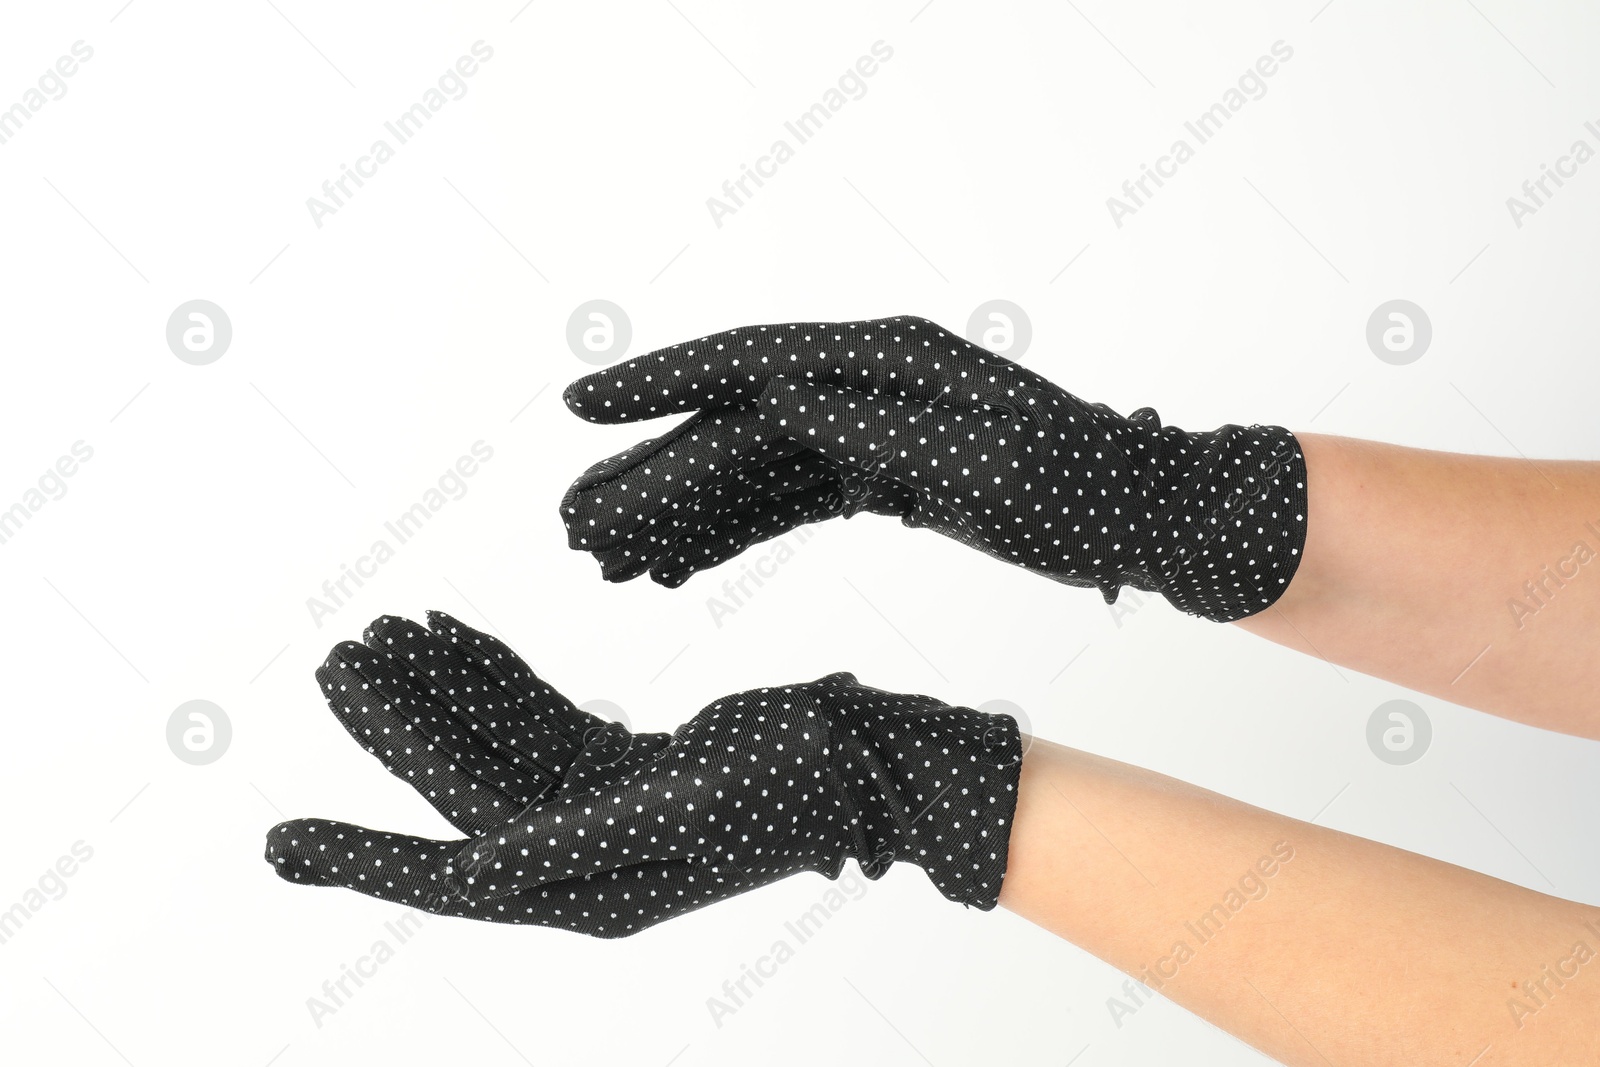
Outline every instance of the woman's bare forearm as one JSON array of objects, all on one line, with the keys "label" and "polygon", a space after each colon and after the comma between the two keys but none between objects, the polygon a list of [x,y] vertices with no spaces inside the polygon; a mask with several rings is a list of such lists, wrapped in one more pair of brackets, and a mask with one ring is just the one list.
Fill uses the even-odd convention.
[{"label": "woman's bare forearm", "polygon": [[1600,626],[1600,463],[1536,461],[1450,454],[1321,435],[1301,435],[1309,479],[1309,517],[1303,560],[1291,586],[1273,608],[1235,624],[1260,636],[1430,695],[1552,730],[1600,739],[1600,658],[1592,654]]},{"label": "woman's bare forearm", "polygon": [[1121,1020],[1156,991],[1288,1065],[1498,1065],[1600,1062],[1600,910],[1559,900],[1441,862],[1264,811],[1148,771],[1036,740],[1025,757],[1001,905],[1086,949],[1138,980],[1108,991],[1107,1010]]}]

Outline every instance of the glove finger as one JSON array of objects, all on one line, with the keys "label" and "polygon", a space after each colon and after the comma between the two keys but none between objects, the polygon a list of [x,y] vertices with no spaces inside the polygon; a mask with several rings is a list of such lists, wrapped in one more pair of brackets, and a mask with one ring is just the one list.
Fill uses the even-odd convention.
[{"label": "glove finger", "polygon": [[609,423],[637,421],[685,411],[748,403],[756,398],[772,378],[780,375],[854,387],[927,402],[946,393],[959,397],[977,382],[1003,375],[1012,364],[924,318],[906,316],[838,323],[796,323],[742,327],[654,351],[574,381],[563,394],[570,411],[592,422]]},{"label": "glove finger", "polygon": [[754,407],[716,410],[696,416],[672,435],[645,442],[595,465],[577,479],[564,496],[559,508],[568,533],[569,548],[586,551],[604,550],[622,543],[664,514],[670,514],[687,496],[717,482],[728,470],[756,465],[801,450],[797,444],[784,440],[772,449],[762,447],[768,427]]},{"label": "glove finger", "polygon": [[316,674],[330,708],[349,735],[379,761],[391,774],[410,785],[456,828],[468,833],[477,833],[499,824],[527,803],[464,769],[453,753],[434,741],[428,732],[364,684],[358,672],[338,667],[339,649]]},{"label": "glove finger", "polygon": [[607,728],[593,733],[551,799],[601,788],[620,782],[636,772],[670,744],[672,735],[668,733],[630,733],[614,722]]},{"label": "glove finger", "polygon": [[463,843],[432,840],[409,835],[386,833],[332,820],[301,819],[282,822],[268,831],[265,858],[283,880],[309,885],[345,887],[384,900],[435,911],[462,896],[454,887],[450,865]]},{"label": "glove finger", "polygon": [[[469,898],[485,902],[523,893],[554,882],[611,872],[640,863],[700,860],[691,850],[700,838],[681,802],[672,798],[672,788],[649,762],[630,775],[597,791],[575,793],[528,808],[499,829],[462,843],[450,862],[466,882]],[[637,779],[663,778],[642,788]]]},{"label": "glove finger", "polygon": [[443,874],[437,866],[455,843],[380,832],[331,820],[305,819],[280,824],[268,832],[265,858],[279,876],[292,883],[353,889],[369,897],[441,915],[566,930],[600,938],[621,938],[753,888],[736,873],[728,874],[681,861],[640,863],[589,877],[559,881],[492,901],[473,901],[461,895],[453,875]]},{"label": "glove finger", "polygon": [[555,782],[578,745],[526,699],[504,689],[474,667],[464,645],[453,643],[413,621],[397,617],[381,617],[370,626],[365,636],[367,646],[375,651],[374,662],[387,664],[390,672],[372,674],[373,682],[395,701],[411,698],[428,700],[456,716],[470,733],[481,738],[501,761],[548,784]]},{"label": "glove finger", "polygon": [[[456,828],[467,834],[493,829],[572,778],[569,770],[565,777],[525,776],[497,750],[485,749],[479,736],[459,733],[459,721],[425,701],[415,703],[411,718],[400,707],[413,707],[413,701],[390,701],[355,664],[364,664],[379,654],[353,641],[343,641],[318,671],[317,678],[339,723],[392,774],[413,787]],[[573,745],[574,766],[581,760],[583,770],[576,781],[602,784],[622,775],[660,747],[658,743],[632,750],[632,735],[624,726],[572,709],[592,724]],[[475,771],[463,767],[460,753],[465,753]]]},{"label": "glove finger", "polygon": [[452,680],[478,673],[464,650],[434,633],[425,625],[404,617],[384,615],[373,620],[363,632],[363,642],[373,651],[386,654],[404,662],[406,669],[422,680],[437,679]]},{"label": "glove finger", "polygon": [[472,719],[431,699],[426,693],[403,681],[408,671],[404,662],[388,654],[348,640],[337,645],[317,677],[336,713],[387,705],[393,712],[411,721],[442,751],[454,757],[459,766],[481,782],[491,785],[509,796],[535,798],[544,795],[560,777],[524,759],[518,749],[501,745]]},{"label": "glove finger", "polygon": [[498,683],[505,691],[532,701],[550,725],[560,730],[577,743],[589,729],[605,724],[602,720],[577,708],[562,694],[538,676],[520,656],[499,638],[466,625],[443,611],[429,610],[426,616],[431,630],[460,649],[478,669]]},{"label": "glove finger", "polygon": [[409,662],[383,650],[347,640],[336,645],[318,676],[328,694],[327,682],[338,681],[345,699],[358,699],[368,706],[381,702],[422,729],[440,748],[454,755],[463,766],[475,773],[509,761],[497,752],[496,740],[473,718],[461,714],[446,701],[437,701],[429,695],[430,682],[419,678]]},{"label": "glove finger", "polygon": [[728,518],[759,508],[773,508],[782,498],[809,490],[821,490],[838,482],[838,464],[806,449],[795,454],[764,463],[747,471],[736,468],[668,514],[660,518],[619,546],[592,553],[601,566],[604,581],[625,582],[653,568],[685,536],[724,524]]},{"label": "glove finger", "polygon": [[803,526],[827,520],[842,514],[842,497],[834,486],[809,489],[757,504],[740,512],[724,516],[705,529],[692,528],[676,539],[651,567],[651,579],[666,588],[676,588],[700,571],[712,568],[739,555],[754,546],[777,538]]},{"label": "glove finger", "polygon": [[690,480],[725,463],[729,456],[748,454],[759,448],[764,438],[760,417],[753,404],[713,408],[697,413],[666,434],[644,440],[614,455],[594,463],[576,479],[569,491],[569,495],[612,484],[653,467],[661,467],[670,472],[679,469]]},{"label": "glove finger", "polygon": [[[542,682],[519,656],[499,639],[480,632],[442,612],[431,612],[428,617],[439,639],[453,643],[462,657],[480,656],[488,660],[504,684],[500,692],[508,694],[526,688],[530,696],[517,700],[512,733],[519,734],[503,745],[491,741],[485,749],[483,733],[467,723],[466,747],[478,777],[500,776],[487,804],[477,804],[470,826],[474,833],[498,824],[547,794],[564,779],[566,764],[579,756],[599,738],[616,750],[631,737],[626,728],[577,709],[566,698]],[[424,701],[392,682],[381,686],[398,703],[427,710],[441,694]],[[352,645],[352,650],[389,663],[388,655]],[[380,619],[374,637],[389,636],[388,623]],[[470,670],[479,690],[490,684]],[[390,678],[404,669],[398,663],[391,663]],[[413,686],[433,688],[430,681],[413,680]],[[399,632],[391,635],[403,642],[407,634]],[[559,741],[552,735],[551,727],[558,727]]]},{"label": "glove finger", "polygon": [[674,917],[696,910],[752,888],[736,874],[727,874],[682,860],[637,864],[586,877],[555,882],[500,899],[477,904],[480,914],[495,908],[494,918],[515,923],[530,922],[602,938],[624,937]]},{"label": "glove finger", "polygon": [[680,861],[636,864],[590,877],[558,881],[493,901],[475,901],[462,896],[457,877],[443,868],[457,842],[443,842],[401,834],[386,833],[332,820],[302,819],[279,824],[268,831],[265,858],[282,880],[298,884],[347,888],[373,898],[437,914],[567,930],[601,938],[620,938],[748,889],[738,878]]},{"label": "glove finger", "polygon": [[[976,489],[968,488],[971,478],[966,456],[983,460],[1012,451],[1019,441],[1044,435],[1042,430],[1014,422],[1008,411],[991,408],[963,408],[879,396],[777,377],[760,398],[763,414],[779,431],[827,457],[874,476],[890,479],[962,509],[987,506]],[[1002,484],[996,493],[1010,491]]]}]

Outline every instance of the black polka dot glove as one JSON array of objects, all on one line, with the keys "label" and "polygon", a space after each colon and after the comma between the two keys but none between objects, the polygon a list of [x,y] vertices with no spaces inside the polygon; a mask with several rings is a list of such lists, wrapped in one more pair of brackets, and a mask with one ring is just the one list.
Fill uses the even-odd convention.
[{"label": "black polka dot glove", "polygon": [[1244,618],[1274,604],[1295,573],[1304,541],[1307,512],[1304,461],[1295,437],[1282,427],[1230,425],[1198,434],[1163,425],[1149,407],[1128,416],[1078,399],[1038,375],[922,318],[903,317],[844,323],[800,323],[746,327],[659,350],[577,380],[564,393],[569,409],[593,422],[620,423],[696,411],[681,427],[593,466],[568,491],[560,506],[573,548],[594,553],[607,580],[624,581],[645,573],[668,587],[799,525],[863,511],[894,516],[1070,585],[1098,588],[1110,603],[1123,585],[1161,594],[1185,612],[1221,622]]},{"label": "black polka dot glove", "polygon": [[341,643],[318,674],[333,709],[355,739],[426,797],[467,839],[444,842],[321,820],[293,820],[269,831],[266,857],[285,880],[347,888],[430,911],[500,922],[554,926],[602,937],[624,936],[675,916],[808,869],[836,879],[849,858],[875,879],[896,859],[920,866],[949,899],[986,910],[995,906],[1004,872],[1022,748],[1015,720],[865,687],[843,672],[807,684],[749,691],[713,703],[672,734],[634,734],[578,710],[543,682],[504,644],[435,612],[429,628],[397,618],[374,622],[363,645]]}]

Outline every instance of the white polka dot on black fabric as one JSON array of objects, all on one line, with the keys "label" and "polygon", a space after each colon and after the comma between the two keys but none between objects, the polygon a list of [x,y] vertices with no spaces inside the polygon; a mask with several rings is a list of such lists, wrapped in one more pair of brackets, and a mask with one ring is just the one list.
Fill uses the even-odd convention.
[{"label": "white polka dot on black fabric", "polygon": [[622,581],[646,573],[669,587],[797,526],[859,511],[893,515],[1069,585],[1098,587],[1110,602],[1123,584],[1161,593],[1184,611],[1221,622],[1246,617],[1275,603],[1295,574],[1306,533],[1305,463],[1293,434],[1277,426],[1229,426],[1199,434],[1164,426],[1151,408],[1123,417],[1104,405],[1085,403],[1045,379],[921,318],[903,317],[844,323],[799,323],[741,328],[662,349],[578,380],[564,394],[570,409],[596,422],[625,422],[695,411],[683,426],[593,466],[568,490],[561,507],[571,547],[595,554],[607,580]]},{"label": "white polka dot on black fabric", "polygon": [[267,859],[286,881],[345,888],[443,914],[562,928],[600,937],[626,936],[678,915],[806,870],[837,878],[849,858],[873,879],[898,860],[921,867],[946,897],[984,910],[995,907],[1005,871],[1022,752],[1015,720],[867,687],[842,672],[804,685],[750,691],[716,701],[672,734],[630,734],[573,708],[498,640],[434,612],[430,628],[390,617],[368,628],[367,645],[341,644],[320,673],[332,707],[351,734],[398,776],[421,791],[469,840],[449,842],[370,830],[341,822],[305,819],[282,823],[268,834]]}]

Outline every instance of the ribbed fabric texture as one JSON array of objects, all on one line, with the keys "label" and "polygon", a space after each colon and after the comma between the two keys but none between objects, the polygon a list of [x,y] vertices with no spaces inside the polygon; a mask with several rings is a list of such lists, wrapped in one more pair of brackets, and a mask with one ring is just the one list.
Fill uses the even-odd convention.
[{"label": "ribbed fabric texture", "polygon": [[628,422],[693,411],[684,425],[595,465],[575,482],[560,504],[572,548],[594,553],[607,580],[624,581],[645,573],[669,587],[803,524],[864,511],[894,516],[1063,583],[1097,588],[1111,601],[1123,584],[1163,594],[1184,611],[1225,622],[1264,610],[1283,594],[1299,563],[1306,522],[1305,471],[1297,440],[1283,428],[1226,426],[1204,434],[1164,426],[1148,407],[1127,418],[1103,405],[1086,403],[1032,372],[921,318],[903,317],[844,323],[798,323],[740,328],[662,349],[576,381],[564,393],[569,409],[592,422]]}]

